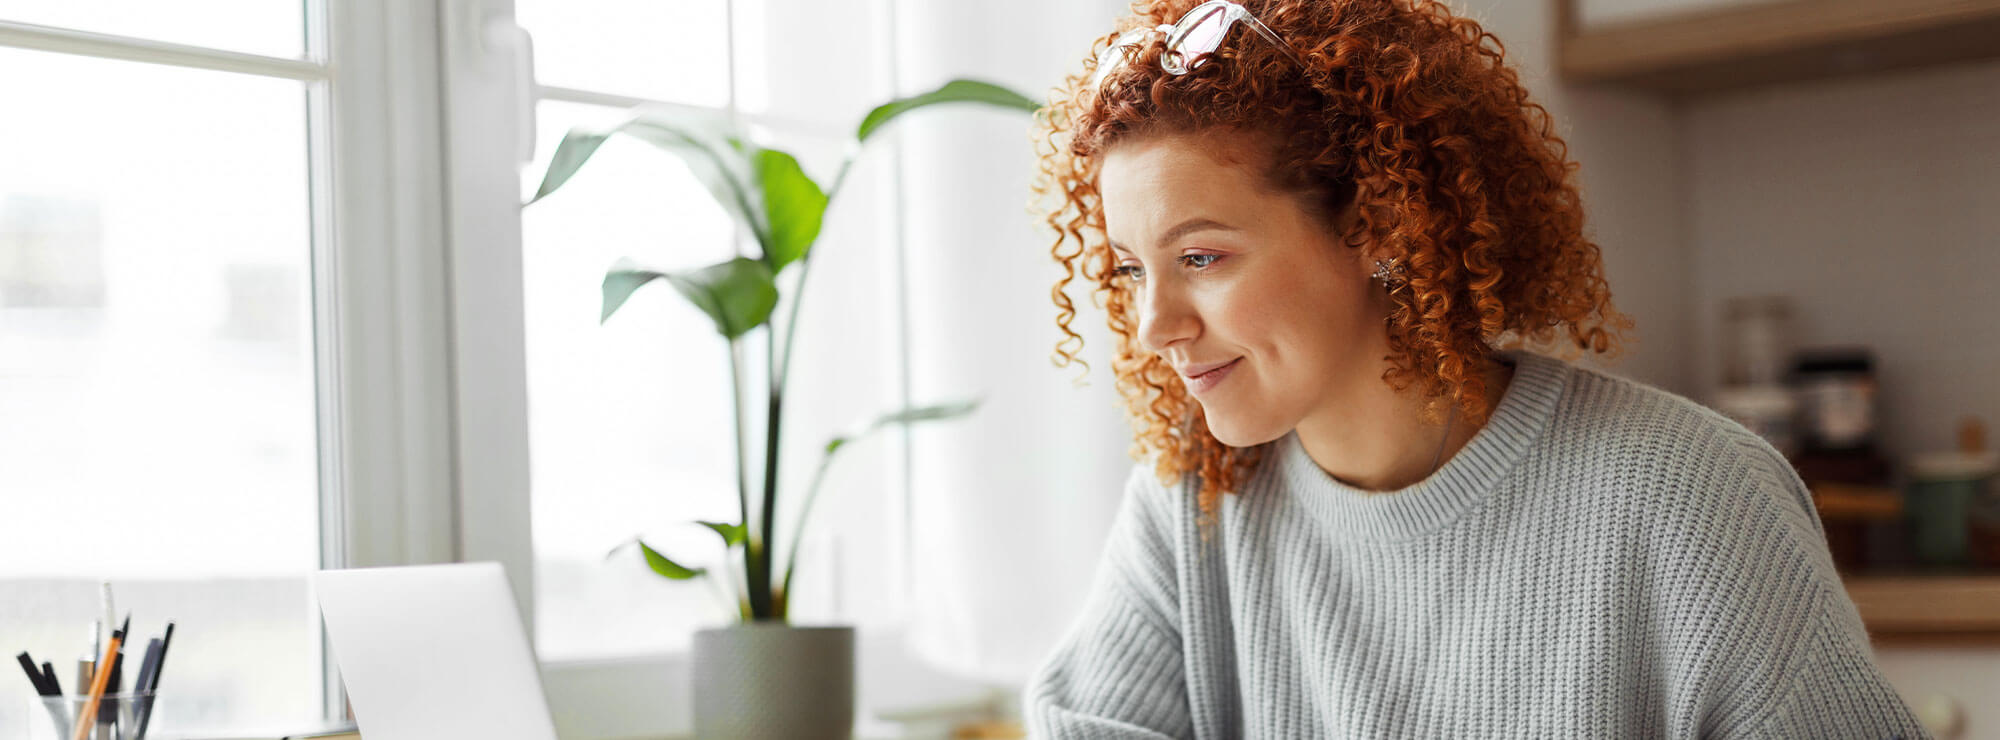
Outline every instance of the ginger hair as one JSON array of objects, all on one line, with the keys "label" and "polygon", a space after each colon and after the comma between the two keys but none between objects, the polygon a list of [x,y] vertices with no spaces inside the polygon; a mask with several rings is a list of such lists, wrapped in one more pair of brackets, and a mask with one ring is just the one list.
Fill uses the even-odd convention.
[{"label": "ginger hair", "polygon": [[1121,141],[1155,134],[1236,132],[1263,150],[1261,169],[1270,184],[1322,219],[1355,207],[1355,225],[1339,240],[1349,248],[1367,247],[1376,259],[1398,258],[1407,270],[1408,287],[1395,292],[1385,329],[1391,353],[1382,379],[1397,391],[1418,385],[1430,417],[1452,401],[1472,424],[1484,424],[1490,413],[1482,369],[1491,353],[1510,346],[1568,347],[1559,354],[1616,354],[1632,322],[1613,307],[1597,244],[1586,236],[1574,165],[1545,108],[1529,99],[1498,38],[1434,0],[1242,0],[1246,8],[1288,42],[1305,64],[1302,68],[1248,28],[1233,28],[1216,52],[1186,76],[1172,76],[1158,65],[1165,37],[1152,33],[1097,90],[1090,85],[1098,53],[1128,29],[1176,22],[1200,0],[1136,0],[1130,16],[1092,44],[1081,71],[1067,76],[1035,116],[1033,136],[1038,162],[1031,208],[1057,232],[1050,252],[1063,270],[1052,290],[1060,333],[1053,358],[1058,367],[1085,362],[1068,287],[1080,277],[1093,283],[1092,301],[1104,309],[1116,345],[1111,367],[1135,438],[1129,454],[1136,462],[1150,458],[1163,485],[1192,471],[1200,476],[1199,505],[1206,520],[1262,458],[1264,445],[1236,449],[1216,441],[1173,367],[1137,342],[1138,320],[1129,286],[1116,278],[1095,178],[1104,152]]}]

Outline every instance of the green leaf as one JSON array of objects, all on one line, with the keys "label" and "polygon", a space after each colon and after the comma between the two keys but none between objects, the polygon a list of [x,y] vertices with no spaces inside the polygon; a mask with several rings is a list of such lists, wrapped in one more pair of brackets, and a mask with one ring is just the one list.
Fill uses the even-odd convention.
[{"label": "green leaf", "polygon": [[547,196],[568,182],[610,136],[621,133],[638,138],[679,157],[728,214],[747,226],[762,244],[768,239],[768,224],[751,164],[754,147],[745,145],[728,115],[707,110],[650,104],[633,110],[632,115],[611,127],[579,126],[572,129],[559,144],[531,204]]},{"label": "green leaf", "polygon": [[971,413],[980,405],[981,400],[976,400],[913,407],[886,414],[876,420],[871,427],[878,427],[890,424],[940,420],[962,417]]},{"label": "green leaf", "polygon": [[623,259],[608,272],[603,283],[603,303],[600,321],[606,320],[621,307],[637,288],[655,279],[664,279],[686,298],[714,321],[719,334],[734,340],[768,320],[779,298],[771,268],[760,260],[738,257],[688,273],[668,273],[638,268]]},{"label": "green leaf", "polygon": [[765,246],[766,259],[774,273],[780,272],[788,264],[804,256],[819,233],[829,198],[804,171],[792,155],[775,149],[761,149],[753,155],[754,165],[764,204],[770,239]]},{"label": "green leaf", "polygon": [[712,529],[722,536],[726,547],[732,547],[744,542],[747,536],[747,528],[743,525],[706,521],[698,521],[697,523]]},{"label": "green leaf", "polygon": [[949,103],[978,103],[1034,113],[1042,106],[1022,94],[994,84],[970,79],[955,79],[930,92],[895,100],[877,107],[865,116],[857,131],[857,138],[864,142],[884,125],[903,114],[927,106]]},{"label": "green leaf", "polygon": [[602,286],[602,303],[600,324],[609,319],[630,297],[637,288],[654,279],[663,277],[663,273],[631,267],[629,261],[621,260],[605,275]]},{"label": "green leaf", "polygon": [[957,418],[970,414],[980,405],[981,401],[976,400],[964,401],[906,408],[880,416],[857,432],[835,437],[828,442],[824,452],[829,456],[846,444],[869,435],[885,426],[891,425]]},{"label": "green leaf", "polygon": [[667,578],[678,580],[687,580],[701,575],[706,572],[706,568],[688,568],[675,562],[646,545],[642,540],[638,543],[651,570]]},{"label": "green leaf", "polygon": [[531,204],[554,192],[567,182],[613,132],[589,127],[579,126],[566,133],[558,145],[536,194],[528,203]]}]

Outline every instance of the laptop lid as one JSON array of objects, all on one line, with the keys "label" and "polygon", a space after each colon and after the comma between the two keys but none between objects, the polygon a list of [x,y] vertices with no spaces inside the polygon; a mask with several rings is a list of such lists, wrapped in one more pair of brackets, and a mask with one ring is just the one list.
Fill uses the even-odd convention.
[{"label": "laptop lid", "polygon": [[525,637],[504,569],[496,562],[322,571],[312,577],[331,643],[359,728],[367,740],[514,739],[557,740],[533,655]]}]

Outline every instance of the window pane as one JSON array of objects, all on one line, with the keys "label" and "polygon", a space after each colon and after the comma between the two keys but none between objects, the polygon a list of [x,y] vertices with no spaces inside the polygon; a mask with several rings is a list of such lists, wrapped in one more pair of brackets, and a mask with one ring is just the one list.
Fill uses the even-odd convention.
[{"label": "window pane", "polygon": [[304,3],[296,0],[177,0],[168,3],[157,0],[6,0],[0,3],[0,20],[13,21],[186,44],[286,58],[298,58],[304,54]]},{"label": "window pane", "polygon": [[718,107],[728,104],[726,0],[516,0],[516,21],[535,38],[536,77],[539,84]]},{"label": "window pane", "polygon": [[[17,115],[0,116],[0,421],[0,634],[27,636],[18,646],[73,672],[101,579],[134,584],[118,602],[142,635],[155,633],[163,619],[180,619],[166,690],[181,694],[184,710],[161,718],[161,731],[308,720],[318,715],[320,688],[317,631],[301,577],[318,566],[319,536],[304,89],[292,81],[0,49],[0,69],[34,69],[36,74],[0,74],[0,96]],[[29,686],[0,680],[0,713],[23,710]]]},{"label": "window pane", "polygon": [[[681,649],[692,629],[727,618],[720,592],[706,581],[670,582],[647,571],[635,550],[607,560],[606,551],[638,534],[671,557],[703,565],[721,554],[720,538],[691,520],[738,520],[732,422],[724,388],[728,387],[728,348],[705,316],[663,283],[643,286],[617,315],[600,326],[601,283],[605,270],[621,257],[670,271],[708,265],[734,256],[730,220],[677,158],[630,137],[612,137],[562,190],[523,210],[524,288],[531,436],[538,647],[544,659],[569,659]],[[531,194],[557,141],[573,125],[617,119],[623,111],[546,101],[539,106],[538,162],[525,170],[524,189]]]}]

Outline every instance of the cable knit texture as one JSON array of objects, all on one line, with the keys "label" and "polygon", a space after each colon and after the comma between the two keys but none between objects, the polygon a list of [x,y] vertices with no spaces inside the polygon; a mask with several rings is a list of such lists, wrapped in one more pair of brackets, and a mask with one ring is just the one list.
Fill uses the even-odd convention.
[{"label": "cable knit texture", "polygon": [[1429,478],[1398,491],[1373,494],[1345,485],[1312,462],[1293,433],[1277,439],[1240,494],[1227,496],[1205,542],[1189,480],[1163,487],[1144,464],[1134,467],[1083,611],[1022,692],[1033,737],[1100,740],[1151,738],[1864,738],[1930,738],[1875,666],[1866,632],[1832,565],[1808,491],[1781,455],[1741,425],[1674,394],[1531,352],[1509,350],[1516,371],[1488,425]]}]

